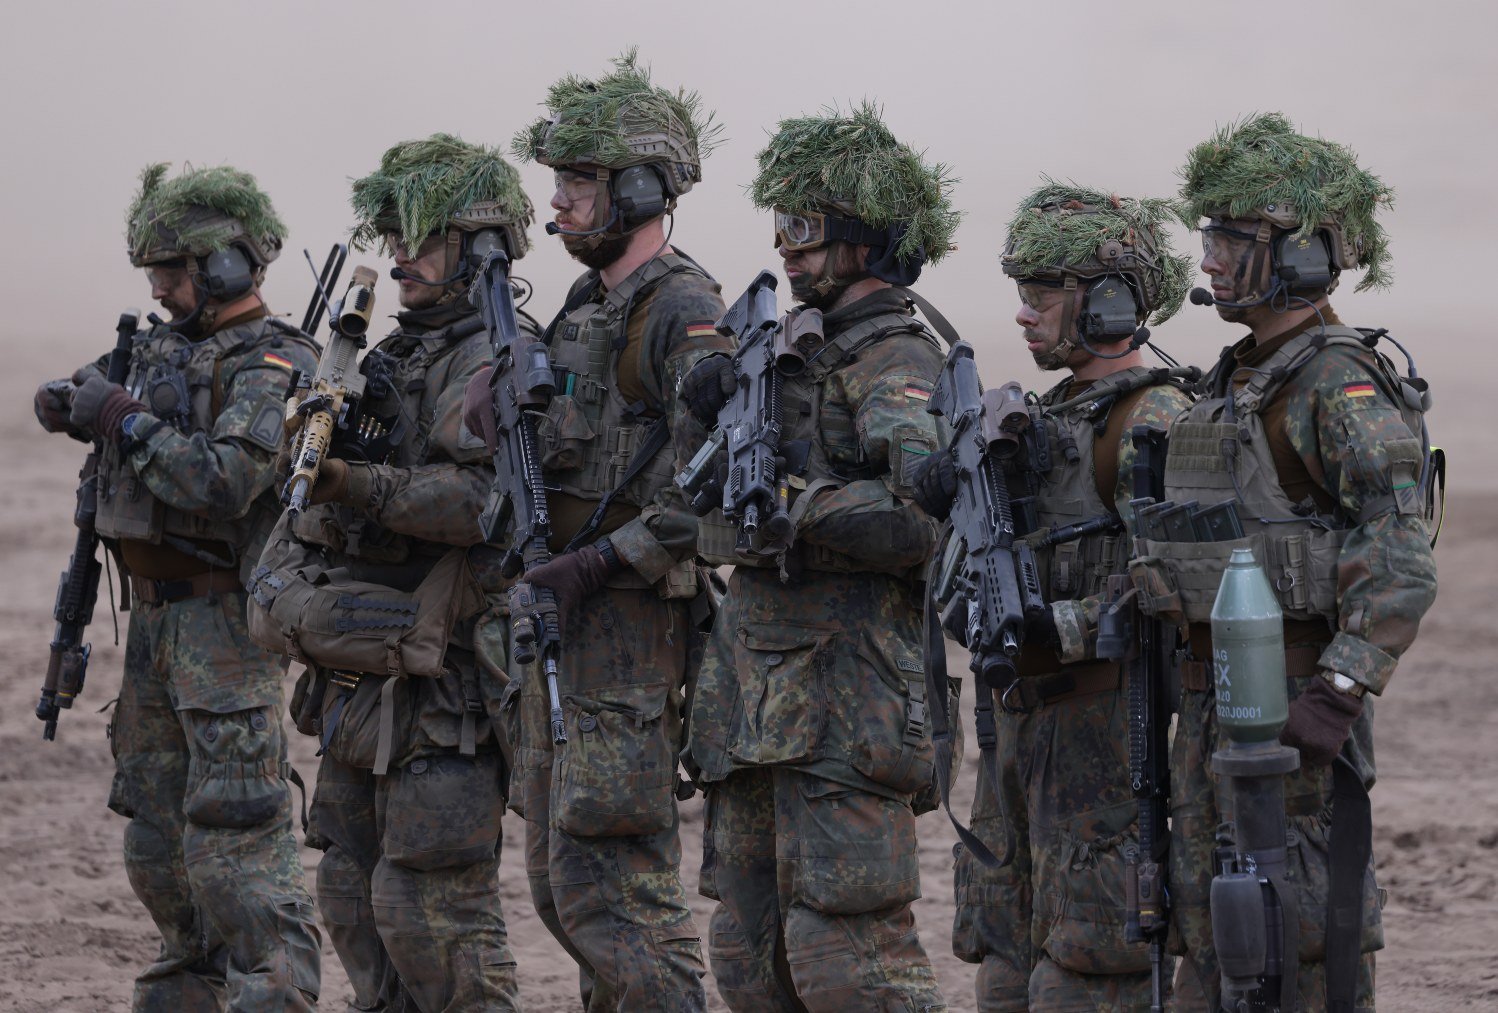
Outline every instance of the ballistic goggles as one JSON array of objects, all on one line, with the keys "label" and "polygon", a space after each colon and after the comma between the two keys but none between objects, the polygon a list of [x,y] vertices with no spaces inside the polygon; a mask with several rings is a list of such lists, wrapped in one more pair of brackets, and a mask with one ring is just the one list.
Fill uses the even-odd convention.
[{"label": "ballistic goggles", "polygon": [[889,229],[872,227],[857,219],[817,212],[794,214],[777,210],[775,214],[775,248],[791,252],[816,249],[834,241],[845,241],[855,245],[884,246],[890,243]]}]

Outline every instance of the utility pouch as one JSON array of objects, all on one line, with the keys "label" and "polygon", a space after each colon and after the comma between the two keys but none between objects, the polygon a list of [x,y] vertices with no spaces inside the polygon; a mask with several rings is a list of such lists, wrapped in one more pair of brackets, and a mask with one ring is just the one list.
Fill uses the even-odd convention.
[{"label": "utility pouch", "polygon": [[734,665],[741,687],[742,705],[736,709],[728,747],[729,756],[739,763],[757,765],[800,762],[811,758],[823,739],[829,711],[825,673],[830,656],[828,645],[835,631],[825,628],[792,626],[784,623],[744,623],[738,629],[734,649]]},{"label": "utility pouch", "polygon": [[435,677],[441,674],[448,641],[456,624],[480,612],[486,601],[469,565],[465,548],[453,548],[438,560],[413,592],[406,593],[384,585],[353,579],[345,568],[296,567],[276,558],[277,550],[291,547],[301,563],[306,557],[291,539],[271,542],[246,587],[251,594],[248,610],[250,635],[262,646],[300,662],[370,674]]},{"label": "utility pouch", "polygon": [[674,786],[677,746],[668,740],[663,717],[669,691],[664,682],[638,685],[628,684],[592,689],[589,696],[568,693],[563,702],[568,742],[561,752],[554,815],[559,828],[576,837],[603,837],[648,834],[669,829],[674,819]]},{"label": "utility pouch", "polygon": [[582,407],[575,398],[560,393],[552,398],[544,415],[537,422],[537,438],[543,467],[551,470],[566,471],[581,468],[585,462],[587,449],[597,436]]},{"label": "utility pouch", "polygon": [[898,792],[914,794],[932,783],[934,751],[929,730],[929,714],[923,663],[918,656],[895,649],[892,657],[865,637],[857,658],[870,669],[858,683],[864,687],[866,704],[858,716],[851,761],[854,768],[872,780]]}]

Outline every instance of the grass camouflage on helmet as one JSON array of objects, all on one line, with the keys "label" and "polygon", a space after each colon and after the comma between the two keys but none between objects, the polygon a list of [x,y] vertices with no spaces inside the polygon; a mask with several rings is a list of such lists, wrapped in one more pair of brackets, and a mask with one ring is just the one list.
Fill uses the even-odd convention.
[{"label": "grass camouflage on helmet", "polygon": [[132,264],[142,266],[181,256],[206,256],[237,244],[245,247],[256,267],[263,267],[278,256],[288,230],[251,174],[226,166],[195,169],[188,167],[174,179],[166,179],[170,163],[157,163],[147,166],[140,175],[141,188],[126,214],[126,236]]},{"label": "grass camouflage on helmet", "polygon": [[674,92],[651,84],[649,67],[639,65],[637,49],[633,48],[614,60],[614,71],[593,81],[570,74],[550,86],[545,104],[552,115],[539,118],[516,134],[510,151],[518,159],[556,166],[590,163],[614,169],[653,162],[671,165],[667,186],[673,196],[680,195],[701,179],[700,163],[720,141],[721,127],[713,122],[714,113],[704,109],[700,94],[680,89]]},{"label": "grass camouflage on helmet", "polygon": [[1392,205],[1395,192],[1376,176],[1358,167],[1355,152],[1343,145],[1297,133],[1288,119],[1276,112],[1252,116],[1219,129],[1212,137],[1193,148],[1179,174],[1183,180],[1180,192],[1187,204],[1193,227],[1200,218],[1216,216],[1263,219],[1305,233],[1330,224],[1337,233],[1336,238],[1367,272],[1356,290],[1389,286],[1387,235],[1374,218],[1380,209]]},{"label": "grass camouflage on helmet", "polygon": [[796,215],[830,210],[850,215],[877,229],[902,224],[906,227],[894,253],[904,259],[924,250],[927,261],[937,263],[952,247],[951,240],[962,215],[951,206],[950,193],[956,181],[945,164],[924,162],[922,154],[899,142],[882,121],[880,109],[867,101],[845,114],[835,107],[827,107],[821,115],[782,120],[765,148],[758,155],[759,172],[749,187],[750,198],[761,209],[777,208]]},{"label": "grass camouflage on helmet", "polygon": [[1005,274],[1015,278],[1056,277],[1073,273],[1082,279],[1117,273],[1131,278],[1156,326],[1176,314],[1184,301],[1194,271],[1193,258],[1174,253],[1166,226],[1171,220],[1188,225],[1184,208],[1176,201],[1161,199],[1136,199],[1043,178],[1042,184],[1022,201],[1008,225],[1008,239],[1002,262]]},{"label": "grass camouflage on helmet", "polygon": [[530,248],[525,228],[535,220],[532,204],[522,188],[519,173],[496,149],[473,144],[441,132],[427,138],[397,143],[383,154],[379,169],[352,184],[351,204],[358,220],[349,240],[356,248],[367,249],[388,232],[399,232],[406,248],[413,256],[428,235],[454,227],[467,230],[482,228],[504,228],[514,257],[520,257]]}]

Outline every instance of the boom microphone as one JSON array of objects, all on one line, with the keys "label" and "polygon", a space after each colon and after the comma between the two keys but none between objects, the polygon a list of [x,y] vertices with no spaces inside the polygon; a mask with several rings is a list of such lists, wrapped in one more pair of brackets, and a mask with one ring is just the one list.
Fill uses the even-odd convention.
[{"label": "boom microphone", "polygon": [[471,272],[465,264],[456,272],[446,278],[435,281],[429,281],[417,275],[409,273],[398,267],[392,267],[389,276],[395,280],[409,280],[424,286],[437,287],[443,287],[466,278]]},{"label": "boom microphone", "polygon": [[543,228],[548,235],[559,235],[570,238],[585,238],[601,234],[611,230],[618,221],[620,215],[616,206],[611,211],[609,218],[602,226],[586,230],[573,230],[564,228],[553,222],[547,222]]},{"label": "boom microphone", "polygon": [[1252,300],[1241,302],[1235,302],[1216,299],[1207,289],[1199,287],[1192,289],[1189,297],[1191,302],[1196,305],[1214,305],[1218,307],[1234,309],[1241,309],[1252,308],[1266,303],[1278,293],[1280,286],[1277,282],[1263,295]]}]

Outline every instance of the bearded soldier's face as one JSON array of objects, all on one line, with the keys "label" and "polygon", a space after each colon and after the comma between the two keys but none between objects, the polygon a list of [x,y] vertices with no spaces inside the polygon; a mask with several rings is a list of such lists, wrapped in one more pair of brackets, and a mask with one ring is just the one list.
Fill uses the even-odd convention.
[{"label": "bearded soldier's face", "polygon": [[189,316],[197,305],[199,293],[184,260],[154,265],[145,268],[146,277],[151,285],[151,295],[169,314],[170,321],[180,321]]},{"label": "bearded soldier's face", "polygon": [[[440,233],[426,237],[413,257],[399,237],[386,237],[397,267],[403,272],[434,283],[446,277],[446,237]],[[441,298],[445,288],[433,284],[423,285],[407,278],[400,278],[399,283],[399,301],[405,310],[416,310],[435,305]]]},{"label": "bearded soldier's face", "polygon": [[1076,296],[1080,289],[1069,292],[1060,286],[1027,281],[1018,284],[1021,305],[1014,319],[1022,327],[1022,336],[1038,367],[1044,370],[1056,370],[1072,364],[1071,360],[1085,354],[1074,348],[1063,354],[1058,349],[1063,339],[1062,330],[1066,301]]}]

